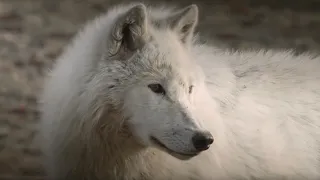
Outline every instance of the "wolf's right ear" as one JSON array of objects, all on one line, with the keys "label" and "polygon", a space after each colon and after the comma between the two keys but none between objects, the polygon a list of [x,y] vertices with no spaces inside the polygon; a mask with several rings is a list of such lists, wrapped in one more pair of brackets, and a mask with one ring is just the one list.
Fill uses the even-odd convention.
[{"label": "wolf's right ear", "polygon": [[109,38],[108,47],[109,56],[121,55],[123,53],[122,55],[132,52],[140,48],[144,45],[147,38],[147,17],[146,6],[142,4],[137,4],[131,8],[117,19],[114,24]]}]

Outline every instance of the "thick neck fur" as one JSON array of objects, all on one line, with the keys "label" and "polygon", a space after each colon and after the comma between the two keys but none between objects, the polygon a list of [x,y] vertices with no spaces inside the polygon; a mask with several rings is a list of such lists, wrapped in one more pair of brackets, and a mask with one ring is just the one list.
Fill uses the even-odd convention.
[{"label": "thick neck fur", "polygon": [[[148,147],[144,147],[138,143],[130,132],[129,127],[125,124],[124,117],[122,117],[120,112],[116,110],[109,110],[103,114],[103,115],[95,126],[95,130],[92,130],[90,136],[91,141],[86,145],[84,153],[86,157],[82,159],[90,160],[90,162],[82,163],[86,166],[79,169],[86,169],[91,172],[85,175],[94,174],[96,177],[87,177],[90,178],[121,180],[128,179],[149,179],[153,177],[158,173],[160,178],[162,173],[156,172],[152,166],[162,164],[163,168],[162,172],[169,173],[171,172],[166,171],[166,164],[161,157],[166,154],[156,149]],[[108,121],[107,126],[103,121]],[[92,165],[88,168],[88,164]]]},{"label": "thick neck fur", "polygon": [[[211,148],[215,155],[215,156],[208,152],[203,153],[199,156],[189,161],[182,161],[177,159],[166,153],[154,148],[141,146],[132,135],[126,124],[118,123],[123,121],[123,117],[120,116],[121,113],[114,110],[110,110],[103,115],[98,124],[96,124],[95,131],[92,131],[90,139],[83,152],[83,159],[91,161],[79,164],[79,165],[84,164],[84,167],[79,167],[79,170],[86,172],[86,176],[91,179],[93,178],[104,179],[122,180],[126,179],[130,180],[137,179],[151,179],[160,180],[166,177],[184,177],[189,179],[193,177],[198,178],[200,174],[210,174],[202,172],[210,170],[219,173],[224,172],[219,168],[219,164],[222,166],[224,159],[228,153],[226,145],[220,144],[225,142],[221,139],[224,135],[221,129],[214,133],[216,136],[218,145],[215,145]],[[204,162],[209,160],[212,164],[208,169],[190,166],[194,161]],[[174,167],[174,171],[167,165],[169,164]],[[108,127],[102,121],[108,121]],[[216,163],[216,170],[212,170],[215,166],[211,166]],[[89,175],[94,173],[94,178]],[[222,149],[216,149],[222,147]]]}]

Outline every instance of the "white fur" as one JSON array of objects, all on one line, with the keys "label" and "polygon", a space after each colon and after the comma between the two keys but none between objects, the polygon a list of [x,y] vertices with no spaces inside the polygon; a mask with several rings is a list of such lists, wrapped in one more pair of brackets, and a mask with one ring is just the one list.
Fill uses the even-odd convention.
[{"label": "white fur", "polygon": [[[129,9],[132,5],[114,7],[106,14],[87,24],[57,61],[46,83],[42,97],[42,131],[47,173],[51,179],[87,179],[130,180],[139,179],[154,180],[173,179],[196,180],[245,179],[320,179],[320,58],[313,58],[306,54],[295,57],[289,52],[244,52],[232,53],[220,51],[207,45],[195,43],[189,48],[182,46],[175,33],[167,29],[148,27],[154,38],[125,65],[120,61],[109,61],[105,57],[107,35],[117,16]],[[180,160],[153,146],[149,140],[149,135],[155,135],[173,149],[183,152],[192,151],[192,146],[188,145],[192,130],[210,130],[215,140],[210,148],[189,160]],[[164,83],[168,94],[168,99],[155,94],[147,88],[148,83],[159,82]],[[164,17],[171,12],[149,8],[147,13],[151,18]],[[188,94],[188,85],[194,85],[193,93]],[[191,131],[182,131],[186,128]]]}]

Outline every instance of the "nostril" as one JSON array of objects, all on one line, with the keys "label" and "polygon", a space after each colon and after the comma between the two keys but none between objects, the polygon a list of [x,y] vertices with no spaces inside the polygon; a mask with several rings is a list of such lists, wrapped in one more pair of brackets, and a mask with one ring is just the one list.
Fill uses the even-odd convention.
[{"label": "nostril", "polygon": [[208,145],[212,144],[214,140],[212,136],[211,136],[207,138],[207,143]]},{"label": "nostril", "polygon": [[210,133],[206,132],[197,132],[197,134],[196,132],[192,138],[192,142],[196,150],[201,151],[207,150],[213,142],[214,141],[213,137]]}]

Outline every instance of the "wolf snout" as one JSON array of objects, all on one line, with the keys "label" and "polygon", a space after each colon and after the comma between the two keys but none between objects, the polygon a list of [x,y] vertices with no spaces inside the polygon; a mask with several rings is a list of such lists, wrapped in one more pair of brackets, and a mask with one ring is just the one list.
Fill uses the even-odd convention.
[{"label": "wolf snout", "polygon": [[211,133],[207,132],[196,132],[192,137],[192,141],[194,148],[198,151],[204,151],[208,149],[212,143],[213,143],[214,139]]}]

